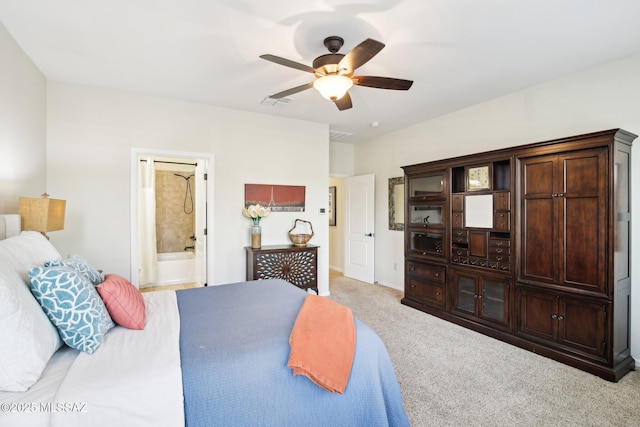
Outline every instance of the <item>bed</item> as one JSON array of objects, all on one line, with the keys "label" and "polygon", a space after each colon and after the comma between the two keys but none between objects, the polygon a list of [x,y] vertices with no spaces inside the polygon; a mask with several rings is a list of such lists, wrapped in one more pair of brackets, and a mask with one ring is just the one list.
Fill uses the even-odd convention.
[{"label": "bed", "polygon": [[[98,348],[90,354],[59,343],[50,357],[44,357],[44,367],[35,382],[24,391],[0,391],[0,425],[23,426],[183,426],[408,426],[395,373],[384,344],[372,330],[353,317],[356,335],[352,367],[343,393],[332,393],[319,386],[304,375],[293,375],[287,364],[291,350],[289,341],[297,319],[308,297],[307,293],[281,280],[262,280],[176,291],[142,293],[146,319],[142,330],[115,325],[104,334]],[[0,299],[25,298],[29,271],[52,258],[62,259],[53,246],[38,233],[24,232],[0,242]],[[0,337],[3,341],[0,348],[0,381],[12,372],[11,363],[19,363],[3,353],[10,346],[23,346],[25,339],[15,338],[13,345],[7,337],[13,327],[24,327],[25,320],[12,326],[10,310],[0,302]],[[34,311],[36,305],[25,299],[24,304]],[[5,233],[10,226],[0,224],[0,234]],[[14,283],[19,275],[21,289]]]}]

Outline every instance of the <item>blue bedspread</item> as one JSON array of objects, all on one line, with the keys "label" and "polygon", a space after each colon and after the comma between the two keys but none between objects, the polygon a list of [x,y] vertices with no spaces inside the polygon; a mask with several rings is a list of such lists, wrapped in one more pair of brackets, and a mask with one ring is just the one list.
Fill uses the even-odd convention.
[{"label": "blue bedspread", "polygon": [[281,280],[264,280],[177,291],[177,296],[181,325],[180,344],[186,424],[190,427],[237,426],[296,426],[408,426],[396,377],[386,349],[380,339],[369,327],[355,319],[357,339],[355,357],[350,379],[344,394],[332,394],[314,384],[306,377],[293,375],[287,364],[290,349],[288,340],[298,312],[305,297],[305,292]]}]

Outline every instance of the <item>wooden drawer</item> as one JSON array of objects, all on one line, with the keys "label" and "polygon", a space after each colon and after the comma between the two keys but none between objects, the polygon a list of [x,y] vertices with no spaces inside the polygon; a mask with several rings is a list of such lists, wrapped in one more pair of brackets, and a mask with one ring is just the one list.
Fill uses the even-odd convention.
[{"label": "wooden drawer", "polygon": [[493,196],[494,211],[510,211],[510,192],[496,192]]},{"label": "wooden drawer", "polygon": [[495,212],[494,215],[494,228],[498,230],[509,230],[510,228],[510,213],[508,212]]},{"label": "wooden drawer", "polygon": [[469,253],[468,249],[458,248],[452,248],[452,256],[458,256],[467,257]]},{"label": "wooden drawer", "polygon": [[504,271],[510,271],[510,265],[507,260],[507,262],[501,262],[493,260],[489,260],[487,266],[492,269]]},{"label": "wooden drawer", "polygon": [[467,265],[469,264],[469,257],[454,255],[456,256],[452,256],[451,261],[451,262],[456,263]]},{"label": "wooden drawer", "polygon": [[455,229],[453,230],[452,231],[452,237],[464,237],[465,239],[468,238],[468,231],[466,230],[459,230]]},{"label": "wooden drawer", "polygon": [[470,257],[469,260],[469,265],[481,267],[488,267],[489,262],[486,258],[482,258]]},{"label": "wooden drawer", "polygon": [[464,223],[464,214],[461,212],[456,212],[452,213],[452,227],[455,228],[462,228]]},{"label": "wooden drawer", "polygon": [[506,239],[490,238],[489,241],[489,246],[498,247],[510,247],[510,240]]},{"label": "wooden drawer", "polygon": [[510,261],[510,256],[506,254],[500,254],[492,253],[489,255],[489,259],[493,261],[504,262],[509,263]]},{"label": "wooden drawer", "polygon": [[407,271],[409,275],[414,276],[421,276],[428,279],[436,281],[440,283],[445,283],[446,275],[446,268],[442,266],[430,264],[424,264],[420,263],[408,262],[407,265]]},{"label": "wooden drawer", "polygon": [[511,269],[511,267],[509,263],[500,262],[499,265],[499,269],[503,271],[510,271]]},{"label": "wooden drawer", "polygon": [[460,212],[463,211],[463,196],[461,195],[452,195],[451,201],[452,205],[452,211],[456,212]]},{"label": "wooden drawer", "polygon": [[468,243],[468,235],[469,237],[468,231],[464,230],[452,230],[452,243]]},{"label": "wooden drawer", "polygon": [[407,284],[406,294],[414,299],[439,308],[444,308],[446,303],[446,285],[415,277],[409,277]]},{"label": "wooden drawer", "polygon": [[489,252],[490,256],[493,255],[510,255],[510,248],[508,247],[498,247],[490,246],[489,248]]}]

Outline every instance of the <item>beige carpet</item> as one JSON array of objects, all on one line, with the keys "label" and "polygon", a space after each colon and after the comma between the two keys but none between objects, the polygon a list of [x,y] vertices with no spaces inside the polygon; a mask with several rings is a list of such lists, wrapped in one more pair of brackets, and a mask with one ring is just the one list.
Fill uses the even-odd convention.
[{"label": "beige carpet", "polygon": [[565,365],[466,329],[400,304],[401,292],[382,286],[368,284],[345,278],[332,272],[330,280],[331,299],[352,308],[353,314],[378,333],[385,343],[395,367],[409,420],[414,427],[435,426],[640,426],[640,371],[630,372],[616,384]]}]

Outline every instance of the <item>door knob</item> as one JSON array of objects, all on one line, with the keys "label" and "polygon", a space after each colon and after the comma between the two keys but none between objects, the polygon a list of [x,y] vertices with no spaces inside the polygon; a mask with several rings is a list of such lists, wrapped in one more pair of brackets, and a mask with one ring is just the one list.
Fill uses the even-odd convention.
[{"label": "door knob", "polygon": [[373,237],[373,233],[369,233],[367,234],[364,235],[368,237]]}]

